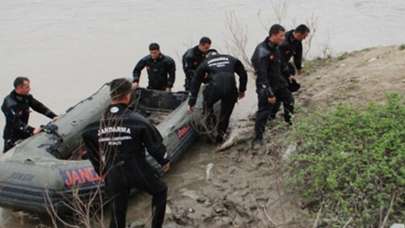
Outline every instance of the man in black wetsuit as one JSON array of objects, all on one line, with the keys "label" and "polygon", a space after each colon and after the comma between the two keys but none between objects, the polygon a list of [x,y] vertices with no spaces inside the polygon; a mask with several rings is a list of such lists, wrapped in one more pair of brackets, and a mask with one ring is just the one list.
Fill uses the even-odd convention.
[{"label": "man in black wetsuit", "polygon": [[[243,98],[245,94],[247,82],[247,73],[241,61],[229,55],[220,54],[215,50],[210,50],[205,61],[198,67],[192,81],[191,90],[191,96],[189,100],[189,110],[191,111],[196,102],[199,90],[202,82],[208,83],[203,92],[204,98],[204,111],[210,118],[214,118],[213,107],[216,102],[221,101],[221,109],[218,123],[216,131],[216,142],[221,143],[228,127],[230,118],[237,100]],[[235,72],[239,77],[239,88],[238,90],[235,78]]]},{"label": "man in black wetsuit", "polygon": [[274,114],[274,107],[277,102],[277,100],[283,103],[284,107],[286,107],[285,118],[286,122],[290,122],[291,114],[294,110],[294,100],[291,93],[288,88],[288,83],[282,75],[281,69],[283,68],[280,52],[278,46],[284,41],[285,29],[280,25],[276,24],[271,27],[268,37],[261,43],[257,46],[251,60],[257,76],[256,83],[256,91],[258,95],[258,109],[256,117],[255,130],[255,138],[253,142],[253,146],[262,144],[263,136],[265,130],[265,126],[270,116]]},{"label": "man in black wetsuit", "polygon": [[[302,41],[307,37],[311,30],[304,24],[298,26],[295,30],[291,30],[285,34],[285,39],[283,43],[279,46],[281,57],[283,64],[282,74],[287,82],[288,83],[288,87],[291,92],[295,92],[300,88],[300,84],[297,81],[295,77],[296,74],[300,75],[302,72],[302,68],[303,50]],[[280,108],[281,104],[278,100],[274,107],[274,111],[272,115],[273,119]],[[287,107],[284,107],[284,111],[286,111]],[[288,121],[289,125],[293,122]],[[293,57],[293,62],[290,61]]]},{"label": "man in black wetsuit", "polygon": [[4,100],[1,108],[5,116],[6,124],[3,135],[4,141],[4,148],[3,152],[5,152],[13,147],[18,140],[25,139],[31,136],[40,132],[42,128],[34,128],[28,124],[30,113],[30,108],[52,119],[56,119],[57,115],[39,101],[34,98],[30,93],[30,80],[25,77],[17,77],[14,81],[14,89]]},{"label": "man in black wetsuit", "polygon": [[133,87],[138,87],[142,70],[146,67],[148,75],[149,83],[147,88],[157,90],[164,90],[170,92],[175,82],[175,73],[176,69],[174,60],[172,58],[161,53],[159,44],[153,43],[149,45],[150,54],[141,59],[136,65],[133,71]]},{"label": "man in black wetsuit", "polygon": [[167,185],[159,179],[157,173],[146,160],[145,149],[162,167],[163,171],[167,172],[170,166],[169,160],[166,157],[166,149],[162,141],[162,137],[156,128],[146,119],[140,115],[135,113],[128,108],[131,98],[131,94],[132,86],[131,82],[125,79],[115,79],[110,84],[110,91],[112,102],[105,112],[101,120],[91,124],[86,127],[82,135],[85,146],[90,160],[98,174],[105,179],[106,189],[108,194],[112,201],[112,212],[110,228],[124,228],[125,226],[129,192],[133,188],[149,193],[152,197],[152,228],[161,228],[164,221],[167,194]]},{"label": "man in black wetsuit", "polygon": [[195,72],[199,65],[203,62],[206,57],[206,55],[211,46],[211,40],[207,37],[202,37],[199,42],[199,45],[196,46],[186,51],[182,58],[183,65],[183,69],[185,74],[185,89],[186,91],[190,91],[191,87],[191,81],[195,74]]},{"label": "man in black wetsuit", "polygon": [[[283,70],[283,75],[290,80],[295,79],[292,77],[296,74],[295,69],[297,69],[297,74],[301,74],[302,70],[303,48],[302,41],[310,34],[310,29],[306,25],[302,24],[295,29],[286,32],[284,41],[279,47],[282,59],[282,60],[287,68]],[[293,64],[290,63],[291,58],[293,58]]]}]

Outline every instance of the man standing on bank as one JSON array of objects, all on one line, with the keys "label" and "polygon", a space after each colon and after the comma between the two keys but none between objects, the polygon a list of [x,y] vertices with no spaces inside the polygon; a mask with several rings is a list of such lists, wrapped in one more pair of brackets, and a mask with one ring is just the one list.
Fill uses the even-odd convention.
[{"label": "man standing on bank", "polygon": [[[248,78],[247,73],[241,61],[229,55],[220,54],[215,50],[210,50],[205,61],[197,68],[196,73],[192,80],[191,92],[191,96],[189,100],[189,111],[192,111],[197,99],[201,83],[205,81],[208,84],[203,91],[204,99],[204,111],[210,119],[214,117],[214,112],[213,107],[216,102],[221,101],[221,109],[218,123],[216,131],[216,143],[222,143],[229,124],[229,120],[235,105],[238,99],[242,99],[245,95],[246,87]],[[235,78],[235,72],[239,77],[239,88],[238,90]]]},{"label": "man standing on bank", "polygon": [[191,81],[195,74],[195,72],[199,65],[205,60],[206,56],[207,53],[211,46],[211,42],[210,38],[206,37],[202,37],[200,40],[198,45],[186,51],[182,58],[183,65],[183,69],[185,74],[185,89],[186,91],[190,91],[191,87]]},{"label": "man standing on bank", "polygon": [[279,46],[284,40],[285,30],[280,24],[275,24],[270,28],[269,35],[264,41],[257,46],[251,60],[257,76],[256,83],[256,91],[258,95],[258,109],[256,117],[255,130],[255,138],[252,144],[253,147],[263,144],[263,135],[265,130],[265,126],[269,118],[274,112],[274,107],[278,99],[286,107],[285,118],[286,122],[290,121],[291,116],[290,115],[294,110],[294,100],[291,93],[288,88],[288,84],[281,72],[282,66],[282,62],[278,45]]},{"label": "man standing on bank", "polygon": [[[293,93],[299,90],[300,86],[295,77],[296,74],[300,75],[302,72],[302,66],[303,52],[302,41],[307,37],[311,30],[304,24],[298,26],[295,30],[291,30],[285,34],[285,39],[283,43],[279,46],[282,62],[282,74],[287,82],[289,90]],[[278,100],[274,107],[274,112],[271,114],[271,118],[275,118],[276,114],[279,110],[282,103]],[[289,125],[293,124],[288,118],[286,120]],[[284,106],[284,112],[288,108]],[[291,62],[291,58],[293,58],[293,62]]]},{"label": "man standing on bank", "polygon": [[101,120],[87,126],[82,134],[83,140],[91,162],[99,176],[104,178],[107,192],[112,201],[112,212],[110,228],[123,228],[125,227],[129,193],[132,188],[147,192],[152,196],[152,228],[161,228],[164,220],[167,196],[167,185],[158,178],[156,172],[149,164],[146,160],[145,153],[147,148],[148,153],[161,165],[164,172],[168,171],[170,167],[169,161],[166,157],[166,149],[162,141],[162,137],[156,128],[146,119],[140,115],[135,113],[128,109],[131,99],[132,86],[131,82],[126,79],[115,79],[110,84],[110,91],[112,102],[105,112]]},{"label": "man standing on bank", "polygon": [[[290,85],[296,80],[294,76],[296,75],[296,69],[299,76],[302,72],[303,47],[302,42],[309,35],[310,29],[305,25],[301,23],[295,30],[291,30],[286,33],[284,42],[279,46],[284,68],[282,72],[284,77],[289,80],[288,81]],[[293,57],[293,64],[290,62]]]},{"label": "man standing on bank", "polygon": [[5,116],[6,124],[3,135],[4,141],[4,153],[16,145],[14,144],[19,140],[25,139],[40,132],[42,128],[34,128],[28,124],[30,113],[30,108],[37,112],[42,114],[52,119],[57,118],[57,115],[39,101],[34,98],[30,93],[30,80],[26,77],[17,77],[14,81],[14,90],[5,98],[1,108]]},{"label": "man standing on bank", "polygon": [[155,43],[150,43],[149,48],[150,54],[146,56],[139,61],[135,67],[133,71],[133,87],[138,88],[142,70],[146,67],[148,75],[149,83],[147,88],[150,89],[167,91],[170,92],[175,82],[175,73],[176,69],[174,60],[172,58],[161,53],[159,44]]}]

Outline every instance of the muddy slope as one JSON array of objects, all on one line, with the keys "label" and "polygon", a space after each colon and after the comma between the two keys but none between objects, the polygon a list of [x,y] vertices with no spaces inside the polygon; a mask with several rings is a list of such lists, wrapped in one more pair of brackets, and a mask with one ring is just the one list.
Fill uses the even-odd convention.
[{"label": "muddy slope", "polygon": [[[259,150],[250,150],[250,138],[253,134],[253,122],[249,120],[243,120],[234,125],[231,140],[235,145],[225,150],[218,152],[215,146],[202,142],[192,147],[189,153],[185,155],[172,171],[165,179],[170,187],[168,209],[166,223],[166,227],[311,227],[314,221],[310,218],[298,199],[285,188],[285,173],[283,169],[283,158],[295,148],[290,143],[285,141],[289,132],[289,128],[280,118],[268,127],[265,146]],[[295,121],[299,121],[300,116],[310,114],[311,108],[346,102],[362,105],[370,101],[383,101],[386,92],[405,92],[405,50],[401,50],[397,47],[379,47],[342,55],[335,59],[310,61],[306,65],[307,74],[299,77],[303,88],[297,95],[297,113]],[[133,224],[148,224],[150,220],[149,196],[141,195],[133,201],[127,220],[137,221]]]}]

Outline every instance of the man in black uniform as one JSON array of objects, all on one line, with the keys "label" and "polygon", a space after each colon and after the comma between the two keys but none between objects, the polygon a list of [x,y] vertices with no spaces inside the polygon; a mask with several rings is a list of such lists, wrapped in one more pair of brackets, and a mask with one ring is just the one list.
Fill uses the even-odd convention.
[{"label": "man in black uniform", "polygon": [[202,37],[199,42],[199,45],[196,46],[186,51],[186,52],[183,56],[182,60],[183,64],[183,68],[185,75],[185,89],[186,91],[190,91],[191,87],[191,81],[195,74],[195,72],[199,65],[203,62],[206,57],[206,55],[211,46],[211,40],[207,37]]},{"label": "man in black uniform", "polygon": [[[311,30],[304,24],[298,26],[295,30],[291,30],[285,34],[285,39],[283,43],[279,47],[282,61],[283,65],[282,73],[289,86],[289,90],[292,92],[296,92],[300,87],[295,77],[296,73],[301,74],[302,70],[303,49],[302,45],[302,41],[307,37]],[[278,100],[274,107],[274,111],[272,116],[274,118],[280,107],[281,102]],[[284,111],[286,111],[288,107],[284,107]],[[293,122],[288,121],[289,125]],[[293,57],[293,63],[290,62]]]},{"label": "man in black uniform", "polygon": [[284,41],[285,29],[280,25],[276,24],[271,27],[268,37],[261,43],[257,46],[251,60],[257,76],[256,83],[258,98],[258,108],[255,126],[255,138],[252,145],[262,144],[263,135],[267,121],[270,116],[274,115],[274,106],[278,100],[283,103],[285,108],[286,106],[285,119],[288,123],[290,120],[290,113],[293,113],[293,105],[294,101],[291,93],[288,89],[288,84],[282,75],[281,70],[283,68],[280,53],[278,46]]},{"label": "man in black uniform", "polygon": [[149,45],[150,56],[149,54],[143,58],[138,62],[133,71],[133,86],[134,88],[138,87],[142,70],[146,67],[148,75],[149,83],[147,88],[150,89],[171,91],[175,81],[175,71],[176,69],[174,60],[170,57],[162,54],[160,51],[160,47],[158,43],[153,43]]},{"label": "man in black uniform", "polygon": [[98,174],[105,179],[106,189],[108,194],[112,200],[112,214],[110,228],[124,228],[125,226],[129,191],[133,188],[146,192],[152,195],[152,228],[162,227],[164,219],[167,195],[167,187],[165,183],[159,180],[156,172],[149,164],[146,160],[145,153],[145,147],[150,155],[162,166],[163,171],[167,172],[170,166],[169,160],[166,157],[166,149],[162,142],[162,138],[158,130],[143,117],[127,108],[131,100],[131,82],[125,79],[115,79],[110,84],[110,91],[112,103],[105,112],[101,120],[87,126],[82,135],[90,160]]},{"label": "man in black uniform", "polygon": [[[199,90],[202,82],[207,82],[207,86],[203,92],[204,96],[204,111],[210,118],[214,118],[213,107],[216,102],[221,101],[221,110],[218,123],[217,130],[216,142],[219,143],[223,141],[223,137],[228,127],[230,117],[238,98],[242,99],[245,94],[247,82],[247,73],[241,61],[229,55],[218,54],[217,50],[210,50],[205,61],[197,68],[195,76],[193,77],[191,89],[191,96],[189,100],[189,110],[191,111],[196,102]],[[235,72],[239,77],[239,90],[238,90],[235,79]]]},{"label": "man in black uniform", "polygon": [[31,136],[40,132],[42,128],[36,128],[32,127],[28,124],[30,113],[30,108],[52,119],[54,119],[58,116],[43,104],[34,98],[30,93],[30,80],[25,77],[17,77],[14,81],[14,90],[5,98],[1,108],[5,116],[6,124],[3,135],[4,141],[4,148],[3,152],[5,152],[13,147],[18,140],[26,139]]},{"label": "man in black uniform", "polygon": [[[310,29],[305,25],[301,23],[295,30],[291,30],[286,33],[284,42],[279,47],[283,63],[289,68],[283,70],[284,76],[291,80],[295,78],[292,77],[295,75],[295,69],[297,69],[297,73],[301,75],[302,69],[303,50],[302,41],[310,34]],[[290,62],[291,58],[293,58],[294,66]]]}]

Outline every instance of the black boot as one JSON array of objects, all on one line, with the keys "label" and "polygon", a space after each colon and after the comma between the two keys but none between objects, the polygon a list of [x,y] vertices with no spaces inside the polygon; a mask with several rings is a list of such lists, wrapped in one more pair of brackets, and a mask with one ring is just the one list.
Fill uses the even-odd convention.
[{"label": "black boot", "polygon": [[264,146],[263,139],[260,137],[254,137],[256,138],[252,141],[251,145],[251,149],[256,150],[260,149],[261,148]]}]

